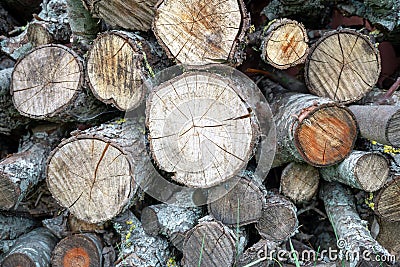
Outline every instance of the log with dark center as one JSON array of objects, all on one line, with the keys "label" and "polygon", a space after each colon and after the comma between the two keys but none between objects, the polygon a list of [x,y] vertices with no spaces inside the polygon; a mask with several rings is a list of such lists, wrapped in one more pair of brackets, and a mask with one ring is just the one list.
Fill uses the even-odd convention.
[{"label": "log with dark center", "polygon": [[355,116],[359,126],[361,136],[379,142],[379,143],[399,147],[400,145],[400,107],[391,105],[365,106],[357,105],[348,106]]},{"label": "log with dark center", "polygon": [[51,260],[51,265],[55,267],[73,267],[77,266],[94,267],[102,266],[102,249],[103,247],[101,239],[95,234],[86,233],[82,234],[72,235],[67,237],[63,239],[57,244],[52,253]]},{"label": "log with dark center", "polygon": [[45,228],[38,228],[30,232],[19,237],[16,242],[10,250],[5,256],[1,266],[4,267],[11,267],[22,266],[27,267],[46,266],[50,266],[50,261],[51,253],[55,246],[57,242],[57,238],[52,234]]},{"label": "log with dark center", "polygon": [[273,166],[278,166],[293,161],[305,161],[311,165],[319,167],[333,165],[341,161],[349,155],[353,148],[357,137],[357,125],[354,116],[348,108],[331,102],[331,100],[310,95],[304,94],[296,94],[288,93],[275,98],[274,102],[270,105],[274,115],[277,128],[277,141],[278,139],[277,152],[274,161]]},{"label": "log with dark center", "polygon": [[242,93],[245,89],[232,80],[216,74],[204,72],[191,71],[183,74],[159,85],[151,93],[147,100],[146,123],[149,131],[148,138],[150,142],[150,150],[157,165],[163,170],[174,174],[172,179],[187,186],[206,188],[220,184],[234,176],[247,165],[248,161],[252,155],[258,133],[258,122],[252,109],[246,101],[246,95]]},{"label": "log with dark center", "polygon": [[371,90],[378,80],[381,70],[380,55],[375,47],[367,37],[355,31],[343,29],[331,32],[325,35],[316,43],[313,46],[306,61],[305,72],[306,83],[310,91],[315,94],[323,97],[327,97],[335,101],[343,103],[350,103],[359,100]]},{"label": "log with dark center", "polygon": [[379,190],[385,183],[389,175],[389,162],[382,154],[371,152],[358,151],[354,150],[346,159],[337,165],[325,168],[320,168],[321,177],[325,180],[331,182],[336,181],[345,184],[349,186],[369,192],[373,192]]},{"label": "log with dark center", "polygon": [[131,203],[138,187],[135,181],[139,176],[146,180],[148,172],[145,168],[147,161],[147,156],[144,145],[143,127],[132,119],[126,122],[112,122],[88,129],[82,132],[78,132],[72,137],[62,142],[52,153],[48,161],[47,174],[47,181],[48,187],[53,196],[62,206],[66,207],[79,219],[92,223],[100,223],[111,219],[127,208]]},{"label": "log with dark center", "polygon": [[55,121],[86,121],[96,117],[100,114],[105,111],[105,107],[91,96],[87,89],[82,87],[84,79],[84,70],[82,60],[73,50],[61,45],[45,45],[35,49],[28,54],[17,63],[12,74],[12,84],[11,91],[13,98],[14,105],[22,115],[38,119],[45,119]]},{"label": "log with dark center", "polygon": [[384,219],[390,221],[400,221],[400,203],[399,199],[400,193],[400,176],[389,177],[389,180],[376,196],[374,200],[375,212]]},{"label": "log with dark center", "polygon": [[288,68],[304,62],[308,53],[308,38],[304,26],[296,21],[287,19],[279,19],[268,25],[263,37],[261,46],[262,50],[261,56],[264,61],[279,69],[286,69]]},{"label": "log with dark center", "polygon": [[244,5],[243,0],[227,0],[223,1],[213,0],[173,0],[171,1],[160,1],[157,5],[156,15],[154,20],[153,27],[154,32],[159,42],[165,49],[168,55],[180,63],[194,65],[208,63],[216,63],[227,62],[233,65],[238,65],[244,60],[240,54],[242,49],[239,45],[243,40],[246,31],[250,25],[249,18]]}]

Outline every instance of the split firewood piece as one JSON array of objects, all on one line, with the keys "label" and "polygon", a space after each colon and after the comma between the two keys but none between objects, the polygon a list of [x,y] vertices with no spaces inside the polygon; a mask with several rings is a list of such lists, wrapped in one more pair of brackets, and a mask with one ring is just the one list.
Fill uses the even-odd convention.
[{"label": "split firewood piece", "polygon": [[368,37],[351,30],[344,29],[331,32],[325,35],[316,43],[313,46],[306,61],[305,72],[306,83],[311,92],[322,97],[327,97],[341,103],[349,103],[357,101],[367,94],[371,90],[378,80],[381,69],[381,65],[379,52],[371,42]]},{"label": "split firewood piece", "polygon": [[221,223],[213,220],[209,215],[201,219],[201,222],[187,233],[184,241],[182,265],[183,267],[196,266],[233,266],[238,256],[242,253],[247,242],[246,238],[241,230],[235,231]]},{"label": "split firewood piece", "polygon": [[170,1],[160,1],[157,5],[156,15],[153,24],[153,30],[159,42],[164,48],[170,58],[174,59],[180,63],[194,65],[209,63],[220,63],[225,62],[235,65],[241,64],[243,60],[243,52],[240,43],[244,41],[245,34],[250,25],[250,19],[244,5],[243,0],[227,0],[223,2],[215,0],[206,0],[202,1],[198,0],[174,0]]},{"label": "split firewood piece", "polygon": [[[214,194],[219,194],[221,197],[214,201],[208,204],[209,213],[217,220],[227,225],[238,226],[236,225],[243,226],[248,224],[257,222],[261,217],[263,208],[265,207],[265,188],[261,185],[253,180],[249,177],[244,176],[239,178],[238,182],[230,187],[217,188],[216,190],[211,190],[210,197],[212,200]],[[226,190],[226,193],[221,191],[221,189]]]},{"label": "split firewood piece", "polygon": [[115,264],[116,267],[135,266],[167,266],[168,259],[172,258],[172,255],[170,251],[168,242],[164,238],[157,236],[149,236],[144,230],[141,222],[134,216],[132,212],[128,210],[113,220],[115,229],[121,236],[121,244],[119,248],[119,252],[118,259]]},{"label": "split firewood piece", "polygon": [[44,45],[36,48],[16,63],[12,76],[12,81],[11,92],[15,106],[22,115],[32,118],[49,120],[54,121],[86,121],[101,114],[105,109],[104,105],[93,98],[87,89],[83,87],[84,72],[82,60],[77,54],[67,47],[60,45]]},{"label": "split firewood piece", "polygon": [[206,188],[220,184],[233,177],[243,169],[252,155],[259,129],[254,111],[246,101],[247,96],[241,93],[244,89],[232,80],[217,74],[198,71],[190,71],[158,85],[150,94],[147,100],[146,123],[149,131],[148,136],[152,155],[157,165],[163,170],[174,174],[172,180],[190,187]]},{"label": "split firewood piece", "polygon": [[11,79],[13,69],[11,68],[0,70],[0,134],[11,135],[13,131],[18,130],[29,124],[30,120],[27,118],[21,115],[15,107],[12,101],[12,97],[10,93],[10,89]]},{"label": "split firewood piece", "polygon": [[256,225],[256,227],[261,236],[266,239],[272,241],[285,241],[290,237],[295,234],[298,226],[298,221],[296,213],[297,211],[296,206],[290,201],[284,197],[277,194],[271,193],[266,199],[266,205],[259,220]]},{"label": "split firewood piece", "polygon": [[104,103],[113,104],[119,109],[124,111],[132,109],[138,106],[142,101],[146,92],[146,88],[142,86],[143,80],[153,76],[157,69],[153,69],[155,61],[161,60],[155,53],[156,49],[154,49],[155,44],[148,41],[136,34],[120,31],[109,31],[98,36],[88,54],[87,59],[87,76],[90,88],[95,96]]},{"label": "split firewood piece", "polygon": [[361,135],[366,138],[376,141],[382,144],[400,147],[400,107],[398,106],[387,105],[369,106],[352,105],[349,108],[353,113],[358,123]]},{"label": "split firewood piece", "polygon": [[389,181],[385,185],[379,192],[374,200],[374,209],[377,214],[384,219],[388,221],[400,221],[400,203],[398,197],[400,193],[400,176],[389,177]]},{"label": "split firewood piece", "polygon": [[[327,215],[334,229],[337,240],[338,247],[346,253],[352,253],[349,255],[355,255],[355,253],[360,253],[357,255],[367,255],[362,253],[369,253],[374,260],[376,255],[381,256],[381,259],[391,259],[389,252],[383,247],[372,237],[370,232],[367,227],[367,222],[361,219],[356,211],[355,200],[349,189],[338,183],[323,183],[319,196],[323,200]],[[356,266],[358,260],[363,261],[362,257],[359,259],[354,259],[350,262],[352,266]]]},{"label": "split firewood piece", "polygon": [[144,143],[143,128],[139,122],[131,119],[126,122],[117,121],[104,124],[82,131],[74,132],[72,137],[62,142],[50,155],[47,168],[47,181],[48,187],[53,196],[62,206],[67,207],[74,216],[81,220],[91,223],[98,223],[110,220],[128,207],[134,199],[138,187],[135,181],[139,175],[145,179],[149,173],[145,167],[149,163]]},{"label": "split firewood piece", "polygon": [[69,236],[61,240],[55,247],[52,253],[51,260],[51,265],[54,267],[69,267],[80,266],[95,267],[102,266],[102,251],[103,245],[101,239],[97,235],[89,233],[79,234]]},{"label": "split firewood piece", "polygon": [[140,1],[142,0],[117,0],[113,1],[99,0],[83,0],[86,6],[94,17],[104,19],[105,22],[115,28],[122,28],[132,30],[148,31],[150,28],[155,15],[154,6],[159,1],[155,0]]},{"label": "split firewood piece", "polygon": [[10,209],[17,206],[23,199],[31,189],[41,181],[45,179],[45,169],[47,160],[52,148],[61,140],[60,133],[53,128],[54,133],[38,132],[26,138],[18,152],[0,161],[0,209]]},{"label": "split firewood piece", "polygon": [[271,104],[271,108],[274,115],[277,128],[277,136],[278,144],[273,166],[279,166],[292,161],[304,161],[313,166],[319,167],[333,165],[341,161],[349,155],[353,148],[357,137],[357,124],[354,116],[348,108],[332,102],[331,100],[310,95],[304,94],[294,94],[288,93],[275,98],[275,101]]},{"label": "split firewood piece", "polygon": [[382,219],[380,220],[379,221],[379,233],[376,239],[381,244],[386,248],[388,249],[390,253],[396,257],[397,260],[400,256],[400,244],[398,241],[400,238],[400,224],[397,222],[389,221]]},{"label": "split firewood piece", "polygon": [[58,240],[50,231],[45,228],[38,228],[28,233],[23,235],[18,238],[13,246],[7,254],[2,262],[2,267],[29,266],[50,266],[50,261],[51,253],[56,244]]},{"label": "split firewood piece", "polygon": [[268,25],[262,41],[261,47],[262,51],[261,56],[264,61],[279,69],[286,69],[304,62],[308,53],[308,38],[307,33],[303,25],[296,21],[288,19],[279,19]]},{"label": "split firewood piece", "polygon": [[174,246],[180,250],[182,250],[184,237],[186,232],[197,224],[198,220],[202,215],[202,212],[200,208],[186,208],[165,204],[159,204],[146,207],[142,211],[141,219],[144,230],[147,234],[154,236],[161,234],[167,237]]},{"label": "split firewood piece", "polygon": [[284,168],[282,172],[280,186],[280,191],[283,195],[287,197],[295,203],[304,203],[309,201],[316,195],[318,188],[320,176],[317,168],[305,163],[300,163],[292,162]]},{"label": "split firewood piece", "polygon": [[331,182],[336,181],[347,185],[351,187],[363,190],[369,192],[373,192],[379,190],[385,183],[388,178],[390,169],[388,160],[383,155],[379,153],[360,151],[353,150],[347,158],[337,165],[324,168],[320,168],[321,177],[325,180]]}]

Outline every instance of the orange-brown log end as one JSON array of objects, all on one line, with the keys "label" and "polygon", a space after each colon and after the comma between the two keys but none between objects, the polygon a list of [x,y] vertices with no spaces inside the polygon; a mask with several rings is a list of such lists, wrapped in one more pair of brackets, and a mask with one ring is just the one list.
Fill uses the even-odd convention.
[{"label": "orange-brown log end", "polygon": [[311,165],[316,166],[328,166],[333,165],[341,161],[348,156],[353,149],[357,137],[358,129],[357,123],[354,116],[348,108],[334,104],[325,104],[313,109],[301,120],[296,128],[294,139],[298,151],[305,161]]},{"label": "orange-brown log end", "polygon": [[75,247],[77,248],[72,248],[65,252],[65,254],[63,260],[63,266],[66,267],[80,266],[81,267],[89,267],[90,265],[90,258],[88,253],[85,249],[80,247]]}]

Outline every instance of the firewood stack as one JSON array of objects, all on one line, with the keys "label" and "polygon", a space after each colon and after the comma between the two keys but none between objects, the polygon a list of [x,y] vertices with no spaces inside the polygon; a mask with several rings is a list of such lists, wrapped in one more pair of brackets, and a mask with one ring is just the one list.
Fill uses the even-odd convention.
[{"label": "firewood stack", "polygon": [[[0,39],[0,235],[0,267],[25,266],[278,266],[332,266],[336,263],[348,266],[369,266],[367,255],[382,265],[391,265],[400,254],[398,238],[400,215],[400,156],[400,112],[396,92],[400,79],[387,92],[377,87],[385,61],[377,48],[376,38],[391,38],[389,34],[340,27],[336,30],[319,30],[320,35],[311,34],[315,14],[302,20],[295,13],[324,8],[309,1],[274,0],[263,9],[263,21],[253,1],[233,0],[163,0],[157,1],[23,0],[19,6],[12,0],[0,4]],[[16,14],[34,14],[27,26],[11,29],[19,23]],[[338,249],[337,258],[318,257],[320,249]],[[381,16],[387,8],[384,4],[370,5],[369,0],[366,6]],[[400,13],[400,4],[389,1],[385,1]],[[302,250],[317,257],[304,259]],[[349,253],[363,255],[357,258],[345,258]],[[400,22],[389,31],[400,29]],[[278,19],[272,19],[274,13],[281,15]]]}]

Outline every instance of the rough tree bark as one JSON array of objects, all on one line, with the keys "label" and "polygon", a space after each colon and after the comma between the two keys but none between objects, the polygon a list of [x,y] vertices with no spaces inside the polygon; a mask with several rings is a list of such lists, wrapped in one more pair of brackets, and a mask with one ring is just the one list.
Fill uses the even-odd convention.
[{"label": "rough tree bark", "polygon": [[121,110],[131,110],[141,104],[146,93],[146,89],[143,85],[143,81],[148,78],[153,77],[155,73],[166,67],[167,63],[163,57],[162,49],[156,44],[155,40],[152,41],[150,37],[145,39],[138,35],[133,33],[121,31],[110,31],[105,32],[98,36],[88,54],[87,59],[87,76],[89,85],[94,95],[100,100],[105,103],[114,105]]},{"label": "rough tree bark", "polygon": [[400,202],[398,198],[400,191],[399,182],[400,184],[400,176],[392,176],[381,190],[379,191],[374,200],[374,205],[375,211],[379,216],[388,221],[400,221]]},{"label": "rough tree bark", "polygon": [[274,102],[270,104],[274,116],[277,129],[277,151],[274,161],[273,166],[279,166],[292,161],[305,161],[311,165],[319,167],[333,165],[341,161],[349,155],[354,146],[357,136],[357,124],[353,115],[349,109],[334,103],[331,100],[310,95],[304,94],[294,94],[288,93],[275,98]]},{"label": "rough tree bark", "polygon": [[325,168],[320,168],[321,177],[325,180],[331,182],[336,181],[347,185],[351,187],[363,190],[369,192],[373,192],[379,190],[385,183],[389,175],[390,168],[388,160],[382,155],[378,153],[359,151],[354,150],[346,159],[337,165]]},{"label": "rough tree bark", "polygon": [[151,24],[155,16],[154,7],[158,0],[150,0],[146,1],[134,0],[129,0],[125,1],[121,0],[110,1],[102,0],[83,0],[89,10],[94,17],[101,18],[108,24],[115,28],[120,27],[131,30],[147,31],[151,28]]},{"label": "rough tree bark", "polygon": [[14,245],[7,254],[4,259],[2,263],[2,267],[28,266],[31,267],[37,266],[46,267],[50,266],[50,261],[51,253],[57,242],[57,238],[53,235],[45,228],[38,228],[30,232],[19,237]]},{"label": "rough tree bark", "polygon": [[[221,75],[205,72],[194,71],[185,73],[157,86],[150,94],[147,100],[146,119],[146,124],[149,130],[148,137],[153,158],[157,165],[163,170],[174,173],[172,179],[187,186],[205,188],[221,184],[237,174],[247,163],[253,153],[259,130],[257,119],[252,109],[246,101],[247,95],[242,93],[245,89],[230,79],[226,79]],[[225,103],[230,103],[229,107]]]},{"label": "rough tree bark", "polygon": [[13,71],[11,91],[14,104],[20,113],[31,118],[42,119],[53,121],[87,121],[97,117],[106,110],[106,107],[91,96],[88,89],[84,87],[84,72],[82,60],[73,50],[61,45],[45,45],[37,48],[18,61]]},{"label": "rough tree bark", "polygon": [[[348,189],[338,183],[324,183],[320,191],[320,198],[323,200],[327,214],[336,234],[339,248],[351,255],[356,255],[353,253],[358,253],[363,256],[362,252],[367,250],[373,259],[376,254],[382,256],[386,259],[391,259],[389,252],[376,241],[371,235],[370,231],[368,230],[366,221],[361,220],[356,210],[354,197]],[[351,267],[356,266],[365,259],[359,258],[350,259],[349,263]]]},{"label": "rough tree bark", "polygon": [[166,236],[173,246],[180,250],[183,250],[183,242],[186,232],[191,229],[197,224],[198,220],[202,215],[202,212],[200,208],[186,208],[165,204],[159,204],[146,207],[142,211],[141,220],[145,232],[150,235],[155,236],[159,234]]},{"label": "rough tree bark", "polygon": [[359,100],[371,90],[378,80],[381,69],[380,56],[378,50],[371,42],[368,37],[361,34],[355,31],[346,29],[342,29],[327,33],[317,42],[313,45],[306,61],[305,70],[305,77],[307,86],[311,92],[322,97],[327,97],[341,103],[350,103]]},{"label": "rough tree bark", "polygon": [[266,192],[264,186],[258,183],[248,175],[241,175],[240,179],[230,187],[226,187],[222,188],[227,192],[221,192],[221,187],[214,191],[212,189],[210,193],[211,194],[210,198],[214,200],[213,194],[217,194],[222,197],[219,198],[215,197],[216,200],[208,204],[208,211],[215,219],[227,225],[236,226],[243,226],[248,224],[257,222],[262,215],[262,211],[265,207],[265,198]]},{"label": "rough tree bark", "polygon": [[296,206],[290,201],[284,197],[275,193],[269,192],[269,195],[266,199],[266,204],[261,216],[256,225],[256,228],[261,236],[266,239],[272,241],[285,241],[290,237],[295,234],[298,226],[298,221],[296,213],[297,211]]},{"label": "rough tree bark", "polygon": [[57,244],[52,252],[51,261],[51,265],[54,267],[72,267],[76,266],[97,267],[102,266],[103,259],[102,258],[102,251],[103,245],[101,239],[97,235],[89,233],[79,234],[69,236],[63,239]]},{"label": "rough tree bark", "polygon": [[153,24],[153,30],[159,42],[163,46],[169,57],[181,63],[193,65],[208,63],[218,63],[225,62],[235,65],[240,65],[244,59],[242,48],[240,44],[244,41],[245,34],[250,25],[250,19],[244,5],[243,0],[229,0],[222,2],[215,0],[206,0],[202,1],[188,0],[174,0],[170,1],[160,1],[157,5],[156,15]]},{"label": "rough tree bark", "polygon": [[318,190],[320,176],[317,168],[310,165],[304,163],[300,163],[292,162],[286,166],[282,172],[280,184],[280,192],[291,200],[296,204],[303,203],[310,201],[316,194]]},{"label": "rough tree bark", "polygon": [[211,266],[233,266],[239,255],[242,253],[247,242],[246,238],[241,231],[235,231],[221,223],[213,220],[210,216],[203,217],[200,223],[188,232],[184,240],[182,266],[186,267],[193,266],[202,266],[206,267]]},{"label": "rough tree bark", "polygon": [[168,259],[172,256],[168,246],[168,242],[159,236],[155,237],[146,234],[142,226],[142,223],[134,216],[132,212],[128,211],[114,219],[114,227],[121,236],[121,242],[119,254],[117,262],[115,264],[116,267],[132,266],[155,267],[163,267],[167,265]]},{"label": "rough tree bark", "polygon": [[360,131],[361,136],[379,142],[379,143],[399,147],[400,145],[400,137],[399,133],[400,127],[400,107],[396,106],[389,105],[367,106],[353,105],[348,107],[353,113],[358,123]]},{"label": "rough tree bark", "polygon": [[262,39],[261,47],[262,51],[261,56],[264,61],[279,69],[286,69],[288,68],[304,62],[308,53],[308,38],[304,26],[296,21],[287,19],[280,19],[273,22],[263,31],[265,36]]},{"label": "rough tree bark", "polygon": [[27,117],[21,116],[17,109],[13,106],[12,97],[10,91],[11,77],[13,69],[8,67],[8,69],[0,70],[0,134],[11,135],[13,131],[22,129],[25,126],[31,121]]},{"label": "rough tree bark", "polygon": [[145,180],[148,174],[147,169],[149,162],[145,148],[143,129],[140,123],[132,118],[125,122],[119,121],[104,124],[82,131],[74,132],[72,137],[62,142],[50,155],[47,168],[47,181],[48,187],[54,198],[63,206],[68,208],[77,218],[90,223],[100,223],[111,219],[127,208],[133,201],[138,188],[137,180],[139,176]]},{"label": "rough tree bark", "polygon": [[45,179],[45,170],[46,162],[52,148],[60,141],[61,135],[59,131],[53,129],[52,131],[35,133],[31,136],[27,136],[18,152],[0,161],[0,209],[10,209],[17,206],[27,194],[36,184]]}]

